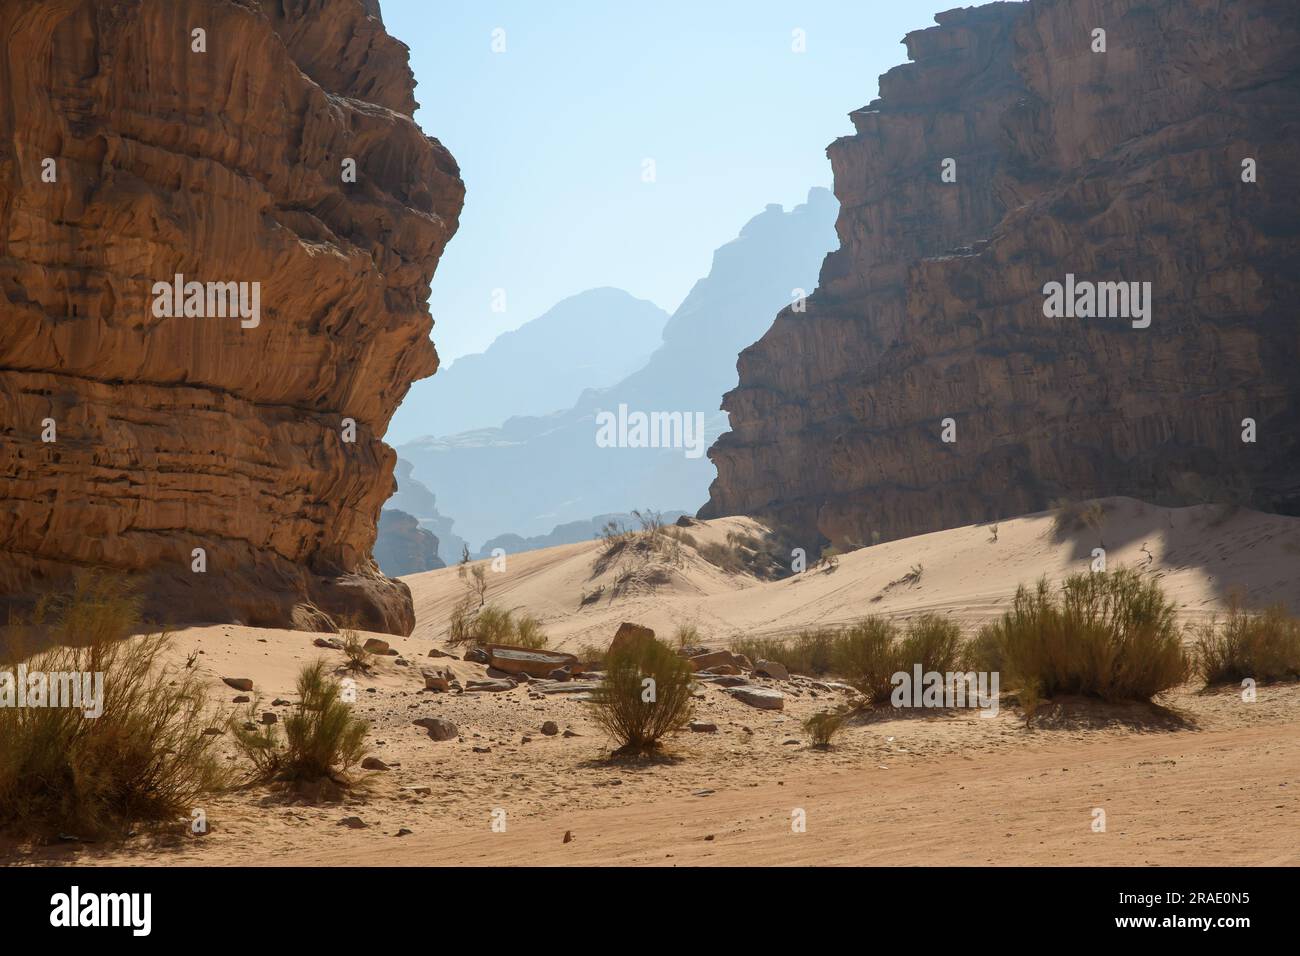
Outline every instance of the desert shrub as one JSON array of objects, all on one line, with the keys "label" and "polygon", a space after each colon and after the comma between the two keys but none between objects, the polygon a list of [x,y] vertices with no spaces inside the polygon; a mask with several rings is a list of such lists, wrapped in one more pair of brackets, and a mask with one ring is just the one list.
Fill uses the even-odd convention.
[{"label": "desert shrub", "polygon": [[976,642],[986,662],[999,661],[1005,678],[1033,698],[1050,698],[1059,694],[1079,694],[1111,700],[1147,700],[1187,679],[1189,667],[1172,605],[1154,579],[1146,579],[1131,569],[1068,576],[1055,595],[1043,578],[1033,591],[1021,585],[1010,610],[998,621],[985,626]]},{"label": "desert shrub", "polygon": [[1105,522],[1105,509],[1099,501],[1081,502],[1064,499],[1056,499],[1052,502],[1053,518],[1052,536],[1057,540],[1061,540],[1072,534],[1088,529],[1100,533]]},{"label": "desert shrub", "polygon": [[835,649],[841,633],[828,627],[801,631],[792,639],[762,638],[741,638],[732,642],[730,648],[734,653],[746,655],[752,661],[771,660],[783,664],[790,672],[811,676],[825,675],[834,672]]},{"label": "desert shrub", "polygon": [[1259,613],[1250,613],[1241,606],[1239,599],[1233,598],[1226,621],[1221,628],[1216,620],[1197,629],[1195,651],[1196,667],[1206,684],[1237,682],[1249,678],[1259,681],[1300,680],[1300,620],[1290,616],[1284,606],[1278,605]]},{"label": "desert shrub", "polygon": [[889,701],[893,688],[892,675],[901,672],[913,673],[914,666],[920,665],[923,672],[936,671],[946,673],[955,670],[960,650],[960,631],[956,624],[940,615],[926,614],[911,621],[901,636],[896,625],[880,617],[868,617],[842,632],[836,640],[833,658],[835,669],[874,705]]},{"label": "desert shrub", "polygon": [[695,624],[681,624],[675,629],[674,638],[674,643],[677,648],[700,647],[704,638]]},{"label": "desert shrub", "polygon": [[514,622],[513,636],[511,642],[517,645],[534,649],[546,648],[548,642],[548,638],[541,628],[541,622],[535,617],[526,613],[520,615]]},{"label": "desert shrub", "polygon": [[[618,743],[619,753],[637,753],[655,750],[662,738],[683,728],[691,718],[693,674],[692,665],[659,639],[648,638],[631,642],[606,657],[604,678],[593,693],[591,702],[596,723]],[[654,683],[648,686],[643,682],[649,677]]]},{"label": "desert shrub", "polygon": [[280,735],[278,724],[260,725],[247,723],[258,705],[250,705],[248,716],[231,718],[229,726],[237,748],[253,763],[255,777],[308,781],[345,774],[363,755],[368,723],[353,716],[351,706],[343,701],[341,685],[327,676],[325,662],[319,661],[303,667],[297,681],[298,705],[284,721],[284,736]]},{"label": "desert shrub", "polygon": [[834,711],[820,712],[811,716],[804,721],[803,726],[804,731],[809,734],[815,747],[822,749],[828,749],[844,726],[847,719],[847,712],[841,708]]},{"label": "desert shrub", "polygon": [[357,631],[351,628],[343,628],[340,633],[345,658],[344,669],[354,673],[366,673],[370,669],[372,656],[370,652],[365,649],[363,641]]},{"label": "desert shrub", "polygon": [[788,551],[777,533],[763,537],[733,530],[727,532],[725,543],[712,542],[696,547],[697,554],[703,559],[728,574],[746,573],[764,580],[773,580],[786,576],[792,572],[782,562]]},{"label": "desert shrub", "polygon": [[31,624],[10,628],[9,637],[17,643],[40,635],[56,645],[25,660],[28,674],[42,672],[64,701],[69,687],[53,675],[103,675],[98,717],[86,716],[86,709],[63,706],[0,706],[0,827],[23,836],[47,838],[66,833],[88,838],[120,836],[137,823],[160,823],[187,816],[200,798],[222,788],[226,780],[214,753],[216,737],[202,732],[222,720],[209,705],[204,685],[193,671],[160,663],[171,637],[162,633],[125,640],[140,624],[138,600],[118,578],[83,574],[70,593],[41,603]]},{"label": "desert shrub", "polygon": [[629,530],[620,523],[613,521],[608,522],[597,536],[602,544],[592,563],[593,573],[598,576],[613,568],[617,576],[613,588],[615,595],[641,588],[652,588],[668,580],[667,569],[680,566],[684,560],[683,543],[675,528],[665,524],[661,513],[649,508],[643,511],[635,510],[631,513],[638,520],[639,530]]},{"label": "desert shrub", "polygon": [[487,605],[475,611],[461,603],[453,612],[448,634],[448,644],[480,643],[511,644],[537,649],[546,647],[549,639],[542,629],[540,620],[526,612],[517,617],[511,611],[492,605]]}]

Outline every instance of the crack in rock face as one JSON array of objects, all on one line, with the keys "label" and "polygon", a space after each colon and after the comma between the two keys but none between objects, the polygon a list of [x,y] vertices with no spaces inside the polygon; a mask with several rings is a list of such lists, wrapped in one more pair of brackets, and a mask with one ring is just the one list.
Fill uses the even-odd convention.
[{"label": "crack in rock face", "polygon": [[456,228],[465,195],[457,164],[445,148],[418,128],[406,47],[386,33],[371,0],[124,2],[4,0],[6,51],[0,63],[0,313],[0,602],[19,609],[80,569],[103,568],[135,580],[151,614],[174,623],[197,620],[325,630],[344,617],[369,630],[408,634],[415,623],[407,585],[383,576],[370,556],[381,506],[392,490],[393,452],[380,439],[411,383],[438,368],[426,303],[435,266]]}]

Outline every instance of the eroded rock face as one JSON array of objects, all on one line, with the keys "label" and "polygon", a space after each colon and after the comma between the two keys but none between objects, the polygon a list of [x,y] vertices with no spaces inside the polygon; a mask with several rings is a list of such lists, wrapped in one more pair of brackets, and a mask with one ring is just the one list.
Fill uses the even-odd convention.
[{"label": "eroded rock face", "polygon": [[[0,59],[0,454],[0,598],[17,604],[81,567],[106,567],[138,576],[154,617],[286,626],[313,619],[313,607],[374,630],[408,634],[414,624],[409,590],[381,575],[370,556],[380,507],[392,491],[393,452],[379,440],[411,382],[437,369],[425,304],[436,263],[456,227],[465,192],[453,157],[413,123],[413,82],[403,45],[385,33],[375,3],[361,0],[171,0],[167,3],[1,0],[5,48]],[[185,281],[259,283],[259,319],[159,314],[154,283]],[[205,549],[206,573],[192,571],[197,548]],[[355,159],[356,182],[345,182],[346,159]]]},{"label": "eroded rock face", "polygon": [[[701,515],[770,514],[840,545],[893,538],[1046,508],[1053,499],[1130,494],[1164,504],[1231,501],[1300,514],[1300,333],[1295,311],[1300,273],[1300,173],[1295,163],[1300,115],[1300,8],[1288,0],[1227,4],[1205,0],[1035,0],[951,11],[905,39],[911,62],[881,77],[881,98],[851,115],[857,132],[828,147],[841,209],[837,227],[842,247],[828,257],[806,313],[783,310],[768,333],[739,357],[740,386],[724,399],[733,429],[709,451],[720,472]],[[1151,282],[1151,326],[1137,329],[1125,318],[1047,318],[1043,286],[1069,274],[1088,281]],[[1257,422],[1258,442],[1241,441],[1246,417]],[[1241,180],[1246,158],[1257,160],[1258,182]],[[942,181],[943,159],[955,159],[956,182]],[[1106,52],[1092,52],[1096,28],[1105,29]],[[945,418],[953,419],[956,441],[942,441]]]}]

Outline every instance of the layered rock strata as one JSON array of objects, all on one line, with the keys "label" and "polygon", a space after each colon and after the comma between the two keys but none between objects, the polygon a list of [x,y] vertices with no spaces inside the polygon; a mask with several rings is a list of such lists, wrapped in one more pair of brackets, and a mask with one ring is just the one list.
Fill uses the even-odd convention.
[{"label": "layered rock strata", "polygon": [[[1033,0],[952,11],[904,39],[911,61],[881,76],[879,99],[850,115],[856,131],[828,147],[838,199],[840,249],[828,256],[806,313],[784,310],[767,333],[739,357],[740,386],[724,398],[732,428],[709,452],[720,472],[701,515],[769,514],[836,545],[860,544],[1043,509],[1055,499],[1129,495],[1168,505],[1220,501],[1300,514],[1300,328],[1295,311],[1300,265],[1300,9],[1290,0]],[[1087,308],[1049,316],[1044,290],[1051,284],[1126,282],[1149,290],[1149,317],[1084,315]]]},{"label": "layered rock strata", "polygon": [[370,556],[381,506],[392,490],[393,453],[380,439],[411,382],[437,369],[426,304],[434,266],[455,229],[465,193],[454,158],[418,128],[406,47],[385,33],[374,0],[121,0],[1,0],[0,99],[0,598],[19,607],[80,569],[105,568],[137,579],[152,616],[161,620],[234,620],[261,626],[323,626],[320,611],[373,630],[408,634],[414,624],[409,590],[381,574]]}]

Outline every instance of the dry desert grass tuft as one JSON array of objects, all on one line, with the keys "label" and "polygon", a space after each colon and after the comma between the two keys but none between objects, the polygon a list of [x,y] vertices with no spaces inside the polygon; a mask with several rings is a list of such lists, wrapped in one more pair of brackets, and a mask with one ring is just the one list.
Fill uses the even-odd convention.
[{"label": "dry desert grass tuft", "polygon": [[[28,674],[43,674],[52,695],[57,690],[62,704],[47,695],[40,704],[9,702],[0,707],[0,828],[39,839],[71,834],[82,838],[122,836],[138,823],[159,824],[188,816],[198,797],[220,790],[226,781],[214,754],[216,736],[203,733],[221,723],[199,678],[187,668],[165,667],[159,663],[170,639],[164,632],[126,643],[123,639],[140,626],[139,603],[125,582],[107,575],[83,574],[70,592],[41,602],[29,623],[9,628],[11,645],[39,636],[55,646],[20,662]],[[67,706],[74,683],[81,685],[80,706]],[[0,681],[9,677],[15,690],[14,672],[4,671]]]}]

